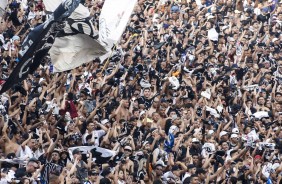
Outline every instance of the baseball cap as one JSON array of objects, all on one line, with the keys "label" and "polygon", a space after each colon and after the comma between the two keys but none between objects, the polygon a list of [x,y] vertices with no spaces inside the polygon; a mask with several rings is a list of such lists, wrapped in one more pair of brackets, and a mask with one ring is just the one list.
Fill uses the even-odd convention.
[{"label": "baseball cap", "polygon": [[210,134],[210,135],[214,133],[214,130],[210,130],[209,129],[208,134]]},{"label": "baseball cap", "polygon": [[188,167],[188,169],[196,168],[197,167],[193,164],[189,164]]},{"label": "baseball cap", "polygon": [[159,166],[166,167],[166,166],[162,160],[158,160],[155,165],[155,166]]},{"label": "baseball cap", "polygon": [[237,134],[233,134],[232,133],[231,138],[238,138],[238,135]]},{"label": "baseball cap", "polygon": [[192,143],[201,142],[196,138],[192,138]]},{"label": "baseball cap", "polygon": [[278,41],[276,40],[280,40],[277,38],[273,38],[272,41],[273,42]]},{"label": "baseball cap", "polygon": [[225,131],[221,131],[219,135],[219,137],[221,137],[228,134],[229,133]]},{"label": "baseball cap", "polygon": [[94,169],[90,171],[89,170],[88,175],[95,175],[99,174],[98,170]]},{"label": "baseball cap", "polygon": [[132,152],[132,148],[129,146],[125,146],[124,149],[127,150],[131,150]]},{"label": "baseball cap", "polygon": [[233,128],[232,131],[233,134],[238,134],[239,133],[239,129],[237,128]]},{"label": "baseball cap", "polygon": [[101,124],[106,125],[104,124],[109,123],[109,120],[107,119],[103,119],[101,122]]},{"label": "baseball cap", "polygon": [[263,157],[260,155],[255,155],[254,159],[261,159]]},{"label": "baseball cap", "polygon": [[77,148],[78,149],[74,149],[72,152],[73,156],[75,154],[81,154],[81,151]]},{"label": "baseball cap", "polygon": [[20,37],[16,35],[12,37],[12,39],[13,41],[20,40]]},{"label": "baseball cap", "polygon": [[172,6],[171,9],[172,12],[179,12],[179,7],[175,5],[176,6]]},{"label": "baseball cap", "polygon": [[111,184],[111,183],[110,179],[106,178],[102,178],[101,180],[100,178],[100,184]]}]

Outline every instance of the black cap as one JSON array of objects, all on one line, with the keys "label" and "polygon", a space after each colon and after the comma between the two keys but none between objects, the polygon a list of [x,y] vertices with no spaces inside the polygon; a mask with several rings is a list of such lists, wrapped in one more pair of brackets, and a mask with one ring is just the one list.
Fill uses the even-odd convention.
[{"label": "black cap", "polygon": [[81,154],[81,151],[77,148],[78,149],[74,149],[72,152],[73,156],[75,154]]},{"label": "black cap", "polygon": [[28,162],[28,163],[33,162],[39,163],[37,162],[39,162],[38,159],[34,158],[30,158]]},{"label": "black cap", "polygon": [[111,184],[111,181],[107,178],[104,178],[100,179],[100,184]]},{"label": "black cap", "polygon": [[196,173],[197,174],[205,174],[207,172],[202,168],[197,168]]},{"label": "black cap", "polygon": [[189,164],[188,167],[188,169],[191,169],[197,167],[193,164]]},{"label": "black cap", "polygon": [[105,177],[111,173],[110,169],[106,168],[108,169],[104,169],[101,174],[104,178]]},{"label": "black cap", "polygon": [[171,170],[174,171],[178,170],[179,168],[179,166],[178,165],[174,165]]},{"label": "black cap", "polygon": [[14,159],[16,157],[15,153],[9,153],[7,156],[8,159]]},{"label": "black cap", "polygon": [[95,169],[94,169],[90,171],[89,170],[88,175],[94,175],[99,174],[99,171]]}]

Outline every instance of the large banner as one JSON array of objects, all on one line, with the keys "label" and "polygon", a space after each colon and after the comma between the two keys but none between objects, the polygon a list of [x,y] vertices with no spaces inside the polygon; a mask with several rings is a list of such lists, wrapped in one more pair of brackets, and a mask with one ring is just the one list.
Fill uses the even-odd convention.
[{"label": "large banner", "polygon": [[99,24],[99,40],[102,45],[109,51],[113,46],[115,44],[118,42],[121,36],[124,31],[128,21],[131,15],[137,0],[106,0],[104,4],[100,15]]},{"label": "large banner", "polygon": [[8,1],[9,0],[0,0],[0,16],[4,16],[3,15],[5,12],[5,8],[7,7]]},{"label": "large banner", "polygon": [[1,93],[5,92],[16,84],[22,81],[27,78],[28,74],[33,73],[40,64],[44,57],[48,52],[54,42],[54,38],[56,35],[55,27],[56,29],[59,25],[59,22],[66,18],[76,9],[80,2],[80,0],[66,0],[58,6],[56,10],[52,13],[51,18],[42,24],[34,28],[28,35],[23,42],[21,49],[19,52],[20,57],[20,61],[9,77],[4,84],[0,92]]},{"label": "large banner", "polygon": [[68,148],[68,151],[71,159],[73,159],[73,155],[72,154],[73,150],[78,149],[82,152],[81,153],[86,155],[89,152],[93,153],[92,154],[92,160],[93,162],[101,164],[106,163],[110,160],[110,158],[116,155],[117,153],[118,152],[107,149],[96,146],[77,146],[79,147],[74,147]]}]

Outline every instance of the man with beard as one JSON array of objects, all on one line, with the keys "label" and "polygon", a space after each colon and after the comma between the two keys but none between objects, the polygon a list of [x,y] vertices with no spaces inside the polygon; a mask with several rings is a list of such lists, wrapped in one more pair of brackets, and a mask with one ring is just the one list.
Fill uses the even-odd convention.
[{"label": "man with beard", "polygon": [[259,111],[268,111],[270,110],[266,107],[265,106],[265,101],[264,97],[261,96],[257,98],[257,105],[255,107],[256,110]]}]

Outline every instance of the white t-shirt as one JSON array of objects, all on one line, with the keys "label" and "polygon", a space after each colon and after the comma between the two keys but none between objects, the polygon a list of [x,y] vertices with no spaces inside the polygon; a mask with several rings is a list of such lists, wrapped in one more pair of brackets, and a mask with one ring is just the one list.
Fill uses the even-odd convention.
[{"label": "white t-shirt", "polygon": [[[107,133],[103,130],[94,130],[92,133],[92,138],[94,135],[95,142],[94,140],[94,145],[97,146],[99,146],[99,139]],[[86,137],[91,134],[88,133],[87,131],[82,137],[82,143],[84,144],[88,143],[86,141]]]}]

